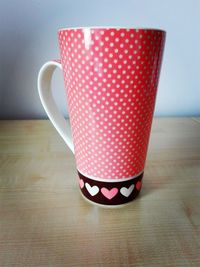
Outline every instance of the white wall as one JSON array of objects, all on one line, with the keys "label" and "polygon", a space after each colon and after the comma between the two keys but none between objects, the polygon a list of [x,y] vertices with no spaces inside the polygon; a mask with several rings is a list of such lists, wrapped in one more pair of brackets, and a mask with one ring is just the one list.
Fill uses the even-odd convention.
[{"label": "white wall", "polygon": [[[170,0],[166,1],[154,0],[75,0],[56,0],[17,0],[19,1],[10,0],[4,1],[0,0],[0,7],[0,114],[1,118],[42,118],[46,117],[38,97],[36,82],[38,70],[43,63],[49,59],[54,59],[59,57],[56,29],[63,27],[76,26],[88,26],[92,25],[101,26],[120,26],[164,28],[167,32],[167,40],[162,69],[156,108],[156,115],[200,115],[200,1],[196,0]],[[53,84],[55,88],[54,92],[56,99],[66,116],[66,111],[62,76],[59,72],[56,72]]]}]

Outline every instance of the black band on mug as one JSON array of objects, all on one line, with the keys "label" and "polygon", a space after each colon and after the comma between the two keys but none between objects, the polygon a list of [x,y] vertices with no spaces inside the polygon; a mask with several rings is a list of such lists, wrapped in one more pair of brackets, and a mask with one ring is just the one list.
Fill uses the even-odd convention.
[{"label": "black band on mug", "polygon": [[82,194],[88,199],[93,202],[104,205],[113,205],[111,206],[117,205],[124,204],[129,202],[136,198],[140,191],[142,184],[143,172],[137,176],[132,179],[121,181],[110,182],[104,181],[99,181],[89,178],[82,174],[78,171],[79,179],[79,184]]}]

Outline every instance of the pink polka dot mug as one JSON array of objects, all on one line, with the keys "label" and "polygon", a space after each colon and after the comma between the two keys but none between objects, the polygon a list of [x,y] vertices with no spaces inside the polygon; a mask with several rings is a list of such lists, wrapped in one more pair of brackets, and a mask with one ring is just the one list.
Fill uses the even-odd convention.
[{"label": "pink polka dot mug", "polygon": [[[139,194],[141,187],[153,115],[166,33],[162,30],[152,29],[117,28],[90,27],[92,28],[68,28],[59,30],[58,35],[60,50],[60,60],[49,61],[42,66],[38,78],[38,88],[40,98],[45,110],[56,129],[74,154],[79,178],[79,186],[83,196],[88,200],[97,204],[111,206],[121,205],[131,201]],[[56,66],[62,70],[64,77],[70,121],[66,121],[59,111],[52,97],[51,88],[51,79]]]}]

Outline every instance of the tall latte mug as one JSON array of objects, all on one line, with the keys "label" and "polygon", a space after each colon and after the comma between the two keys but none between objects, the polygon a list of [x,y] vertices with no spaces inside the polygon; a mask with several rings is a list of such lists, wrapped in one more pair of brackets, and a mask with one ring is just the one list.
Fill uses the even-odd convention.
[{"label": "tall latte mug", "polygon": [[[39,96],[46,112],[56,129],[74,154],[79,178],[79,187],[84,197],[94,203],[111,206],[121,205],[131,201],[137,196],[141,189],[144,169],[150,133],[154,109],[165,39],[165,31],[154,29],[112,28],[70,28],[58,30],[61,60],[46,62],[39,72],[38,83]],[[60,113],[53,99],[51,91],[51,77],[57,66],[63,73],[69,110],[70,124]]]}]

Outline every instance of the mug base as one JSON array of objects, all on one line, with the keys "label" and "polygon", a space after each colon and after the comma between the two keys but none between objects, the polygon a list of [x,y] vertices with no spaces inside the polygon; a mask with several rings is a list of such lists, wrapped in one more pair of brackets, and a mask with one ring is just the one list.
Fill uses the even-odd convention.
[{"label": "mug base", "polygon": [[129,206],[130,205],[131,205],[134,199],[126,203],[122,204],[114,205],[110,205],[100,204],[90,200],[84,196],[81,190],[79,190],[80,192],[81,197],[85,200],[83,201],[85,201],[91,205],[93,205],[101,208],[110,209],[118,209]]},{"label": "mug base", "polygon": [[81,193],[84,199],[85,199],[91,203],[103,207],[121,207],[128,204],[134,200],[138,195],[141,189],[142,184],[143,172],[138,175],[131,178],[120,180],[108,181],[110,182],[95,179],[95,180],[87,177],[78,171],[79,179],[79,185]]}]

